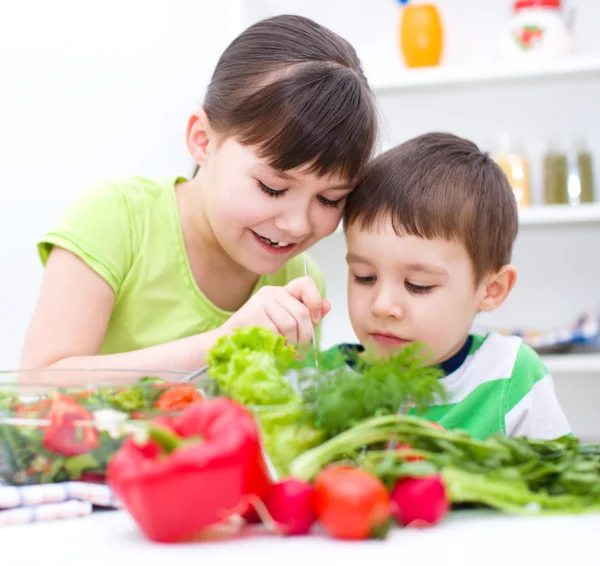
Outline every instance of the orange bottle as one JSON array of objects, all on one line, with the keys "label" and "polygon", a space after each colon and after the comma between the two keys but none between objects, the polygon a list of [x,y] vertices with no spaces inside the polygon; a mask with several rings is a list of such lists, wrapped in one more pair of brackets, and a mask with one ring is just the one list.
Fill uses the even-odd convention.
[{"label": "orange bottle", "polygon": [[[403,6],[400,21],[400,45],[407,67],[418,67],[435,66],[439,64],[442,56],[444,36],[441,17],[436,5],[432,3],[416,3]],[[402,5],[406,4],[409,0],[399,0]]]}]

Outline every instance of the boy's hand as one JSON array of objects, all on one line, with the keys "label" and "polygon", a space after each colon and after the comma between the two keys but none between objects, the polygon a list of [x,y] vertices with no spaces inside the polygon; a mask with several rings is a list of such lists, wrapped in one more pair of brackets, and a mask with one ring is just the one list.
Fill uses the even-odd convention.
[{"label": "boy's hand", "polygon": [[243,305],[241,309],[228,320],[220,329],[225,333],[229,333],[235,328],[239,328],[247,326],[260,326],[268,328],[274,332],[283,336],[293,345],[311,343],[313,328],[331,309],[330,304],[323,299],[318,288],[313,280],[309,277],[302,277],[292,281],[284,287],[268,286],[262,288]]}]

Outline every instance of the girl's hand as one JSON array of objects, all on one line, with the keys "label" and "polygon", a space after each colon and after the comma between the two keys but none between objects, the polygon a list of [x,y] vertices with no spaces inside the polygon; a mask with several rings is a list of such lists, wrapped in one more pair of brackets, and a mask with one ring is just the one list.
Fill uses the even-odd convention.
[{"label": "girl's hand", "polygon": [[284,287],[274,286],[266,286],[262,288],[244,304],[245,305],[221,327],[222,333],[229,333],[235,328],[239,328],[247,326],[260,326],[268,328],[274,332],[283,336],[293,345],[311,343],[313,328],[330,310],[330,304],[323,299],[318,288],[313,280],[309,277],[302,277],[292,281]]}]

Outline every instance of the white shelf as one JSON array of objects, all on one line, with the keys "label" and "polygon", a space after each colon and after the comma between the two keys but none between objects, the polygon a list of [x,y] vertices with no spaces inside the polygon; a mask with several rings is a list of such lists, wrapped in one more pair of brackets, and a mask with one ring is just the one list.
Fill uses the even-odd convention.
[{"label": "white shelf", "polygon": [[522,226],[528,226],[545,225],[591,223],[600,222],[600,204],[595,203],[576,206],[564,205],[532,206],[528,208],[524,208],[519,211],[519,224]]},{"label": "white shelf", "polygon": [[445,66],[415,69],[400,68],[390,72],[383,78],[376,77],[371,79],[371,86],[376,94],[384,94],[399,93],[403,91],[458,85],[466,86],[484,83],[509,82],[521,80],[569,77],[600,76],[600,53],[574,56],[547,62],[531,62],[527,61],[512,63],[496,62],[492,61],[484,66],[480,64],[471,66]]},{"label": "white shelf", "polygon": [[[535,226],[564,225],[588,223],[600,223],[600,203],[591,203],[577,206],[563,205],[534,206],[519,210],[519,222],[520,226]],[[336,231],[337,234],[343,234],[341,222]]]},{"label": "white shelf", "polygon": [[547,355],[541,357],[551,375],[552,374],[567,374],[571,375],[584,374],[600,374],[600,354],[593,354],[579,354]]}]

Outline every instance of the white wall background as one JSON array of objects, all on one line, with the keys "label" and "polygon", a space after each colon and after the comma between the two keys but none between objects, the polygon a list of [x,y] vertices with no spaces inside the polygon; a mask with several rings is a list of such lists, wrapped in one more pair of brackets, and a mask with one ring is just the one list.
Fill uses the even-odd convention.
[{"label": "white wall background", "polygon": [[[127,174],[189,174],[192,166],[183,143],[186,118],[202,101],[204,90],[218,56],[237,31],[260,18],[280,13],[295,13],[312,17],[351,40],[362,59],[368,77],[374,84],[403,71],[398,45],[399,8],[396,0],[110,0],[96,3],[69,0],[4,2],[0,16],[0,192],[0,367],[16,367],[26,326],[33,309],[41,276],[35,241],[49,228],[76,192],[97,177]],[[489,85],[480,88],[420,91],[400,98],[384,95],[379,100],[385,122],[384,143],[395,143],[428,129],[450,129],[488,146],[504,130],[519,138],[535,164],[550,137],[585,134],[596,156],[600,156],[600,113],[592,110],[594,101],[600,99],[600,80],[582,79],[576,83]],[[490,323],[540,325],[562,324],[597,298],[600,267],[594,259],[600,246],[600,228],[573,227],[558,231],[551,228],[522,230],[514,259],[522,274],[515,294]],[[438,0],[446,27],[445,65],[494,64],[496,39],[510,11],[511,0]],[[313,250],[325,271],[334,310],[325,324],[324,344],[354,339],[345,310],[345,267],[343,238],[336,234]],[[566,5],[576,8],[575,33],[580,53],[600,52],[600,3],[595,0],[569,0]],[[539,168],[533,167],[534,191],[539,191]]]},{"label": "white wall background", "polygon": [[73,0],[3,2],[0,18],[0,270],[0,368],[17,366],[22,340],[35,300],[42,274],[34,243],[49,228],[76,192],[97,177],[128,174],[156,175],[189,174],[192,166],[183,141],[187,117],[200,104],[215,63],[234,33],[230,1],[188,0],[105,0],[91,3]]}]

